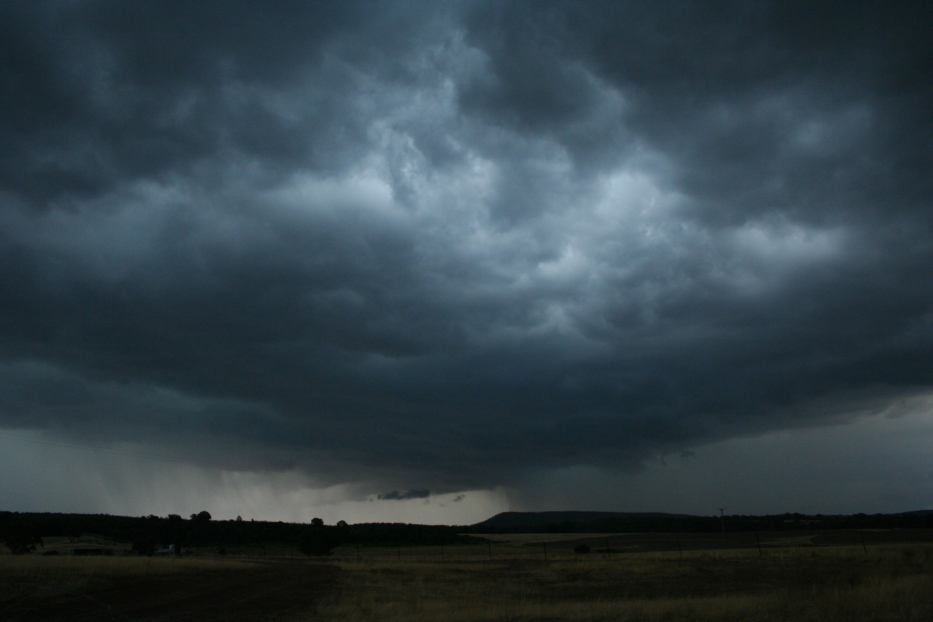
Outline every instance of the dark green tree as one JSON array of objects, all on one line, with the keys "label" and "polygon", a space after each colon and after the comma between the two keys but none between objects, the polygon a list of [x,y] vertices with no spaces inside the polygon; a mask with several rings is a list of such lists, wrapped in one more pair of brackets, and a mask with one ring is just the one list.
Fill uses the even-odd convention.
[{"label": "dark green tree", "polygon": [[313,518],[309,528],[304,529],[299,542],[299,550],[306,555],[313,556],[325,556],[330,555],[335,547],[340,543],[339,530],[336,528],[329,528],[325,526],[323,520],[319,518]]},{"label": "dark green tree", "polygon": [[12,554],[17,555],[29,553],[35,551],[36,547],[44,545],[42,539],[29,525],[21,523],[10,523],[5,526],[2,533],[0,533],[0,539],[6,546]]}]

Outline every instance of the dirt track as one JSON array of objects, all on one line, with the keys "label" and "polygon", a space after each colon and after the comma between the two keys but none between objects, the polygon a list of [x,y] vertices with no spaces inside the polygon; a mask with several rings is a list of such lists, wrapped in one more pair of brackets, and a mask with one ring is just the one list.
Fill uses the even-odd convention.
[{"label": "dirt track", "polygon": [[0,604],[0,620],[7,622],[30,621],[145,621],[288,620],[313,614],[316,601],[332,587],[339,569],[325,564],[286,562],[268,562],[242,569],[227,569],[196,573],[112,578],[105,584],[81,592],[44,599],[17,599]]}]

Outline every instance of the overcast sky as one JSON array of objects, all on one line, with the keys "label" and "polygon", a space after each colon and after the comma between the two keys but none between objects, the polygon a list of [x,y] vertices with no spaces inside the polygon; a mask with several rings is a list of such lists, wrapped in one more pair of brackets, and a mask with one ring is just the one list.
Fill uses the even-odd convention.
[{"label": "overcast sky", "polygon": [[768,512],[899,511],[933,507],[933,53],[930,2],[138,2],[79,0],[0,3],[0,509],[165,514],[206,509],[221,517],[472,522],[504,509],[573,509]]}]

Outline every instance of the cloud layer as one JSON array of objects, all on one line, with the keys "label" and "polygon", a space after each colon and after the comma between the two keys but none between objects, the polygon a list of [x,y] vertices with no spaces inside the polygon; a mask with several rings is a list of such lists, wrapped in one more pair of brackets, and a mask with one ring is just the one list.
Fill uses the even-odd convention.
[{"label": "cloud layer", "polygon": [[195,3],[84,2],[4,3],[0,13],[0,94],[0,427],[34,429],[70,438],[134,442],[228,469],[302,469],[326,483],[371,482],[373,492],[491,488],[543,468],[631,468],[651,456],[736,436],[847,421],[931,390],[933,238],[929,8],[924,2],[837,7],[834,3],[481,3]]}]

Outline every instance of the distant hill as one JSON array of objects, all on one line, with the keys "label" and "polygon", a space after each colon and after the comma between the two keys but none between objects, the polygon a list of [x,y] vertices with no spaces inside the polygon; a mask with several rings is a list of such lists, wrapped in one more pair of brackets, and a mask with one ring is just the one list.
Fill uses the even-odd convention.
[{"label": "distant hill", "polygon": [[504,512],[464,529],[468,533],[610,533],[633,532],[716,532],[724,527],[729,531],[752,531],[802,529],[891,528],[933,528],[933,510],[920,510],[893,514],[807,515],[792,513],[758,516],[739,515],[711,516],[647,512],[546,511],[542,512]]},{"label": "distant hill", "polygon": [[519,526],[544,526],[561,523],[586,524],[610,520],[658,520],[669,519],[698,518],[690,515],[651,512],[618,512],[596,511],[544,511],[542,512],[503,512],[477,524],[473,527],[508,528]]},{"label": "distant hill", "polygon": [[719,520],[691,515],[651,512],[562,511],[546,511],[544,512],[503,512],[471,527],[470,531],[483,532],[552,532],[560,533],[614,531],[649,531],[688,530],[715,527],[710,521]]}]

